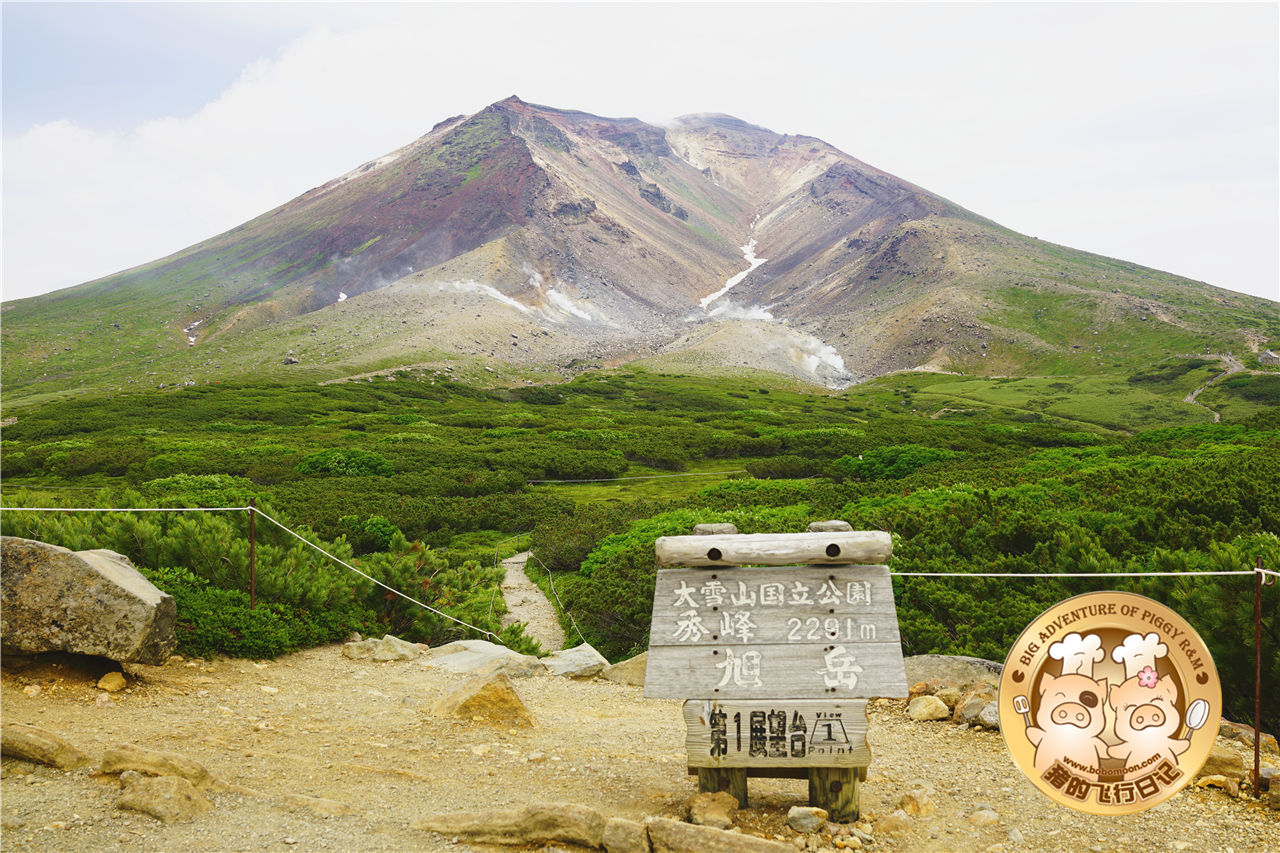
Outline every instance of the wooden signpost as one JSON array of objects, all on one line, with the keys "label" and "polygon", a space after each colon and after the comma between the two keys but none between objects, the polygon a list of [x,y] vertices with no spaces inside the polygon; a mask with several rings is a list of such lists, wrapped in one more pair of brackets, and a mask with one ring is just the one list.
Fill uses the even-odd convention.
[{"label": "wooden signpost", "polygon": [[864,779],[871,755],[866,740],[866,698],[908,695],[891,582],[885,564],[892,551],[888,533],[851,531],[845,522],[824,522],[805,534],[741,535],[719,531],[705,535],[660,538],[656,544],[658,566],[693,565],[706,567],[660,569],[656,583],[644,695],[659,698],[684,698],[689,768],[705,791],[727,790],[745,807],[748,776],[808,778],[810,803],[826,809],[834,820],[853,820],[858,814],[857,781]]}]

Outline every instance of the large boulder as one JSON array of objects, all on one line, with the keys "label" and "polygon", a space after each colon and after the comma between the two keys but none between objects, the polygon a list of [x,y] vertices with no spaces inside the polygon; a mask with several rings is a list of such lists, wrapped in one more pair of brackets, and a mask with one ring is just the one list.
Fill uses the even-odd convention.
[{"label": "large boulder", "polygon": [[605,669],[609,664],[608,660],[586,642],[576,647],[558,651],[543,659],[542,662],[550,674],[567,676],[573,678],[588,678],[593,677]]},{"label": "large boulder", "polygon": [[905,657],[904,663],[908,684],[937,680],[951,682],[959,686],[985,683],[994,687],[999,685],[1003,664],[997,662],[972,657],[928,654]]},{"label": "large boulder", "polygon": [[530,727],[535,724],[533,716],[523,702],[508,677],[499,671],[485,675],[475,675],[443,695],[432,707],[432,714],[441,717],[457,717],[507,726]]},{"label": "large boulder", "polygon": [[2,537],[0,545],[0,642],[4,654],[29,654],[59,651],[102,656],[121,662],[164,664],[176,645],[175,624],[176,610],[173,598],[148,582],[124,556],[108,550],[71,551],[62,547],[15,537]]},{"label": "large boulder", "polygon": [[541,664],[535,656],[520,654],[500,645],[481,640],[462,640],[435,647],[425,653],[426,665],[457,674],[474,674],[504,671],[507,666],[534,667]]}]

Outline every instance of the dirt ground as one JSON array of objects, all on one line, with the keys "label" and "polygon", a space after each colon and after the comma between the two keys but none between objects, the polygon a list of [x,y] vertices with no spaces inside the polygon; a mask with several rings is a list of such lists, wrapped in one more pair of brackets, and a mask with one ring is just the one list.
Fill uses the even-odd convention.
[{"label": "dirt ground", "polygon": [[[186,754],[239,790],[210,794],[215,809],[189,821],[166,826],[148,816],[117,810],[118,779],[87,770],[68,773],[5,758],[1,783],[4,851],[229,851],[234,850],[437,851],[498,850],[410,829],[413,820],[445,811],[511,808],[533,802],[569,802],[592,806],[608,816],[678,815],[697,786],[686,770],[679,701],[642,699],[641,690],[602,680],[576,681],[543,675],[514,682],[539,723],[534,729],[503,729],[476,722],[434,717],[428,712],[436,698],[463,679],[415,661],[383,663],[349,660],[331,645],[268,662],[174,660],[162,667],[128,665],[129,687],[100,704],[95,682],[111,662],[62,655],[6,659],[0,685],[3,719],[53,730],[95,757],[123,742]],[[872,822],[894,810],[900,797],[922,780],[931,788],[938,810],[894,834],[876,830],[870,849],[922,851],[1280,851],[1280,813],[1209,789],[1187,789],[1153,811],[1121,818],[1094,817],[1064,810],[1039,793],[1014,767],[998,734],[941,723],[913,723],[904,712],[905,703],[879,700],[869,707],[874,760],[862,794],[863,817]],[[783,821],[788,807],[805,803],[806,787],[800,780],[751,780],[749,808],[739,814],[743,831],[793,838]],[[326,798],[350,805],[352,814],[325,818],[283,802],[290,793]],[[978,827],[966,818],[982,804],[1000,814],[999,824]]]}]

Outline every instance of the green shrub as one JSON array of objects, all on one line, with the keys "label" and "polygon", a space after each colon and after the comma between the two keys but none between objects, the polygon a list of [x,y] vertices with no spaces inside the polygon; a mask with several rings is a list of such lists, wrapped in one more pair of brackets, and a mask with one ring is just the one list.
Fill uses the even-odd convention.
[{"label": "green shrub", "polygon": [[305,457],[295,468],[300,473],[327,476],[368,476],[372,475],[389,476],[394,474],[394,468],[390,462],[377,453],[357,448],[332,448]]},{"label": "green shrub", "polygon": [[173,596],[177,611],[176,630],[179,654],[193,657],[210,657],[216,654],[265,660],[299,649],[342,640],[355,631],[371,634],[385,633],[369,611],[355,606],[310,610],[276,602],[259,600],[251,609],[249,596],[242,591],[219,588],[181,568],[171,567],[156,569],[140,567],[140,571],[157,587]]}]

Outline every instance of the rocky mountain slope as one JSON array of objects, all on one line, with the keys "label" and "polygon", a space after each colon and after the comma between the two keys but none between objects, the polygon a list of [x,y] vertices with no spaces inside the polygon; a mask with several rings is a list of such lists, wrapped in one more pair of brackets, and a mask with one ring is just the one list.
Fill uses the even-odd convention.
[{"label": "rocky mountain slope", "polygon": [[273,211],[167,258],[84,285],[3,305],[4,371],[7,390],[31,394],[79,387],[178,384],[279,370],[287,360],[295,373],[322,379],[405,366],[467,364],[569,373],[585,366],[636,361],[671,369],[764,368],[835,386],[889,371],[917,367],[990,374],[1096,372],[1140,364],[1174,352],[1245,350],[1280,336],[1280,305],[1016,234],[811,137],[783,135],[722,115],[687,116],[667,128],[532,105],[511,97],[470,116],[449,118],[410,144],[306,193]]}]

